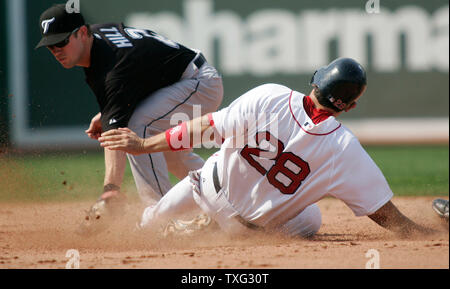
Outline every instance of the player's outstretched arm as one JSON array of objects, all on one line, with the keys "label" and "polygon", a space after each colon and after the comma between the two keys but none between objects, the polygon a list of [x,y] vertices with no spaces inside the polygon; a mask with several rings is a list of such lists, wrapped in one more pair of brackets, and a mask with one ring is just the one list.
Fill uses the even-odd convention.
[{"label": "player's outstretched arm", "polygon": [[417,224],[401,213],[395,205],[390,201],[373,214],[369,215],[372,220],[381,226],[398,234],[404,237],[410,236],[416,234],[423,235],[427,235],[432,234],[438,232],[432,229],[426,228]]},{"label": "player's outstretched arm", "polygon": [[[145,139],[141,138],[128,128],[120,128],[118,129],[110,130],[102,134],[99,140],[102,147],[112,150],[119,150],[136,155],[147,153],[151,153],[169,151],[173,149],[167,141],[166,132]],[[189,121],[185,124],[189,129],[184,132],[177,132],[181,138],[185,138],[189,141],[189,145],[183,148],[186,149],[195,146],[194,139],[198,139],[200,142],[203,138],[203,135],[211,126],[207,115]],[[200,133],[200,138],[194,138],[194,133]],[[213,137],[212,133],[210,136]]]}]

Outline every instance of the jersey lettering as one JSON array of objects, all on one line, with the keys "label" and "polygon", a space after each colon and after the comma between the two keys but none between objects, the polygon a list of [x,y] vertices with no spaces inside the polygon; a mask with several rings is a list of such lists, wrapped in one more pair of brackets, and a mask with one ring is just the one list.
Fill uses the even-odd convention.
[{"label": "jersey lettering", "polygon": [[132,47],[133,47],[133,45],[126,37],[122,35],[116,27],[112,27],[110,28],[101,28],[100,31],[103,32],[112,32],[110,33],[105,34],[106,38],[119,48]]},{"label": "jersey lettering", "polygon": [[124,30],[131,38],[136,39],[141,39],[144,37],[152,37],[149,33],[149,31],[143,29],[129,28],[125,28]]},{"label": "jersey lettering", "polygon": [[[291,152],[283,152],[284,148],[284,144],[268,132],[260,132],[255,135],[257,147],[251,149],[247,144],[240,152],[241,156],[253,167],[261,174],[266,176],[269,182],[283,194],[293,194],[298,190],[303,180],[310,174],[310,168],[308,163],[296,155]],[[269,159],[275,161],[274,165],[267,171],[254,157]],[[270,149],[262,149],[261,145],[263,141],[267,141],[270,145]],[[290,183],[283,182],[283,179],[287,179]],[[289,163],[289,167],[285,166]]]},{"label": "jersey lettering", "polygon": [[[283,152],[272,167],[267,173],[267,177],[270,183],[277,188],[284,194],[293,194],[297,191],[301,184],[304,179],[309,175],[310,171],[309,164],[302,159],[291,152]],[[290,184],[286,185],[277,178],[278,174],[282,174],[290,180]],[[288,161],[300,170],[296,173],[290,168],[286,167]]]},{"label": "jersey lettering", "polygon": [[[273,137],[269,132],[258,132],[255,137],[256,143],[258,147],[252,148],[247,145],[242,149],[240,154],[245,158],[250,165],[254,167],[257,171],[263,175],[267,174],[267,170],[252,156],[274,160],[278,158],[280,153],[284,150],[284,146],[282,142]],[[267,141],[270,146],[268,149],[262,149],[262,142],[265,141],[265,147],[267,147]]]},{"label": "jersey lettering", "polygon": [[177,49],[179,49],[179,45],[171,40],[164,37],[154,32],[148,30],[132,28],[125,28],[124,30],[131,38],[136,39],[141,39],[145,37],[152,38],[153,38],[161,42],[170,47]]}]

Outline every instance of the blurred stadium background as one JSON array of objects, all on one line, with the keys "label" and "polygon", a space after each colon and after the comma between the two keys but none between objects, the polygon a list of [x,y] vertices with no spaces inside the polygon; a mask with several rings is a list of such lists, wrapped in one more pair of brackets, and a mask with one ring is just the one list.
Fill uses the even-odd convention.
[{"label": "blurred stadium background", "polygon": [[[209,62],[215,65],[223,75],[225,91],[224,107],[249,89],[267,82],[280,83],[304,93],[310,93],[309,81],[315,69],[340,56],[353,57],[367,68],[369,87],[358,108],[342,117],[342,122],[356,134],[386,175],[394,191],[406,194],[448,195],[449,87],[449,3],[443,0],[416,1],[412,0],[348,0],[342,1],[304,0],[300,1],[284,0],[174,0],[168,1],[70,0],[78,4],[88,23],[121,22],[131,26],[151,29],[174,40],[203,51]],[[97,142],[90,139],[83,133],[98,110],[95,97],[84,81],[84,73],[81,68],[63,69],[46,49],[33,50],[40,38],[38,20],[41,13],[52,4],[67,1],[35,0],[0,0],[0,114],[0,200],[17,198],[31,200],[61,199],[62,195],[70,199],[97,196],[97,192],[86,193],[88,187],[101,188],[103,177],[103,162]],[[127,169],[126,183],[133,188],[131,173]],[[201,152],[205,158],[211,152]],[[373,144],[390,146],[374,147]]]},{"label": "blurred stadium background", "polygon": [[[353,57],[365,65],[368,72],[369,86],[365,97],[361,99],[359,108],[342,119],[360,138],[363,143],[448,143],[449,101],[449,1],[436,0],[424,1],[349,0],[345,1],[313,1],[269,0],[247,1],[233,0],[221,1],[215,0],[139,1],[71,0],[78,4],[89,23],[110,22],[123,22],[132,26],[150,28],[172,39],[202,51],[224,76],[225,94],[224,106],[250,88],[266,82],[280,83],[302,92],[310,93],[309,81],[315,69],[340,56]],[[81,68],[64,70],[45,49],[33,50],[39,39],[38,19],[41,12],[56,2],[47,0],[1,0],[0,85],[0,142],[15,149],[40,149],[97,148],[97,144],[83,135],[91,118],[98,110],[95,97],[84,82],[84,74]]]}]

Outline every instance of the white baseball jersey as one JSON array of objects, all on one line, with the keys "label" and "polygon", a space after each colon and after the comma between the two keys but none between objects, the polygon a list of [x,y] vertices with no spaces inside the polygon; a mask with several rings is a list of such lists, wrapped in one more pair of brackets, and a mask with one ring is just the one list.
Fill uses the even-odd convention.
[{"label": "white baseball jersey", "polygon": [[333,196],[345,202],[357,216],[370,215],[390,200],[393,194],[381,171],[362,147],[356,137],[345,127],[332,116],[313,121],[304,108],[305,95],[280,85],[267,84],[258,87],[243,95],[226,108],[212,114],[214,125],[217,131],[225,140],[216,157],[220,183],[230,203],[240,216],[256,225],[270,227],[285,223],[308,207],[326,196]]}]

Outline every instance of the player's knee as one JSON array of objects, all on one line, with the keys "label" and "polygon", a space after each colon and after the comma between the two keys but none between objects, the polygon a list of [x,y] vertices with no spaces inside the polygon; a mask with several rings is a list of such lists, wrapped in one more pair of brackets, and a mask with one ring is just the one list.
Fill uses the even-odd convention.
[{"label": "player's knee", "polygon": [[320,210],[316,204],[315,207],[310,209],[314,212],[310,212],[310,214],[308,217],[308,224],[303,231],[302,230],[301,236],[307,238],[307,237],[311,237],[316,234],[319,230],[322,224],[322,216]]},{"label": "player's knee", "polygon": [[321,213],[319,207],[315,204],[313,204],[304,209],[301,213],[289,221],[283,226],[283,230],[290,235],[295,236],[299,236],[305,238],[311,237],[316,234],[319,230],[321,226],[322,222],[322,218]]}]

